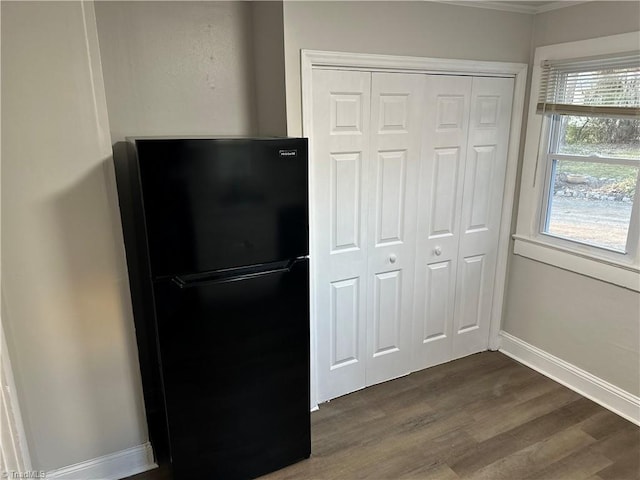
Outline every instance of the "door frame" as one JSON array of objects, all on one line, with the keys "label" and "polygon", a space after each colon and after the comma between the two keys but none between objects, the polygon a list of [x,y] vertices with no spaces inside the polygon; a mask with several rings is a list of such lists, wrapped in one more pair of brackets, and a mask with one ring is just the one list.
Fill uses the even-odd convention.
[{"label": "door frame", "polygon": [[[490,350],[497,350],[499,346],[499,332],[501,327],[511,230],[521,132],[525,102],[525,94],[528,65],[523,63],[500,62],[370,54],[310,50],[302,49],[301,55],[302,119],[302,134],[309,139],[309,163],[313,166],[314,158],[313,133],[312,88],[312,74],[314,69],[359,70],[357,71],[503,77],[514,78],[514,90],[505,179],[505,185],[500,223],[494,292],[491,311],[488,345]],[[316,301],[315,297],[316,249],[312,236],[309,244],[310,269],[311,393],[311,410],[318,409],[317,394],[317,336]],[[315,207],[312,196],[314,188],[313,168],[309,168],[310,226],[315,224]]]}]

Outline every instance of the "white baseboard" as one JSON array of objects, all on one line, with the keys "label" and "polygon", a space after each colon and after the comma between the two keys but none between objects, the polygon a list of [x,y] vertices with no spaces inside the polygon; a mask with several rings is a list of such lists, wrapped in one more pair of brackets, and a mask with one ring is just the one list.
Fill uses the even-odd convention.
[{"label": "white baseboard", "polygon": [[46,479],[82,480],[116,480],[147,471],[157,467],[154,461],[152,448],[149,442],[147,443],[111,454],[89,460],[51,471],[46,473]]},{"label": "white baseboard", "polygon": [[635,424],[640,425],[640,398],[598,377],[540,349],[506,332],[500,331],[500,352],[529,367],[599,404]]}]

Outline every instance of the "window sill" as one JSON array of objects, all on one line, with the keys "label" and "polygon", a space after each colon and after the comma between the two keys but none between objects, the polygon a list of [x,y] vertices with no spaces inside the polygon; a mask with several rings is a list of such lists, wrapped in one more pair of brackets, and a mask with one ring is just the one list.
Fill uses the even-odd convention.
[{"label": "window sill", "polygon": [[512,236],[515,240],[514,249],[514,254],[586,276],[635,291],[640,293],[640,270],[637,266],[595,257],[560,246],[548,243],[540,239],[516,234]]}]

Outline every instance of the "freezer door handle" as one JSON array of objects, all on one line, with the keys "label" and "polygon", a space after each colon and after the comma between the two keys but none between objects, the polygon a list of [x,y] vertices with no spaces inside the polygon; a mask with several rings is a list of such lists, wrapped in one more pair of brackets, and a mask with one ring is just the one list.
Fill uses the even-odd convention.
[{"label": "freezer door handle", "polygon": [[171,283],[177,286],[181,289],[185,289],[213,284],[231,282],[251,279],[263,276],[291,271],[294,265],[307,257],[300,257],[284,261],[238,268],[221,271],[175,276],[171,278]]}]

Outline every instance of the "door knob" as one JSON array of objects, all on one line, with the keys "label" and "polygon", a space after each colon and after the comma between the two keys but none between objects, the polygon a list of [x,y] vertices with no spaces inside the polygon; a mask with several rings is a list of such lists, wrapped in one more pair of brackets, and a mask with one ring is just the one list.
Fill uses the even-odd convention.
[{"label": "door knob", "polygon": [[436,256],[440,256],[442,252],[442,250],[440,246],[436,246],[434,249],[434,252]]},{"label": "door knob", "polygon": [[392,264],[396,262],[397,258],[397,256],[393,253],[389,255],[389,260],[391,264],[392,262]]}]

